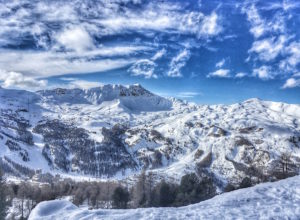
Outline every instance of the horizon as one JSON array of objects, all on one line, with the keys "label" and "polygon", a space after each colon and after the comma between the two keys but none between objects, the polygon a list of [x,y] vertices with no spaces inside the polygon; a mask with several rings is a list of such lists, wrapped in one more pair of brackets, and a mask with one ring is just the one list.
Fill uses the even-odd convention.
[{"label": "horizon", "polygon": [[229,104],[241,102],[252,98],[287,103],[300,104],[300,30],[296,27],[300,26],[300,4],[295,0],[247,1],[241,2],[232,0],[227,2],[203,0],[191,0],[187,1],[169,0],[156,2],[135,0],[97,1],[84,0],[79,3],[75,1],[53,1],[49,2],[25,0],[21,2],[4,1],[0,7],[0,68],[0,87],[23,89],[32,91],[57,87],[73,87],[86,88],[104,84],[120,84],[124,85],[138,83],[148,90],[163,97],[173,97],[199,104]]}]

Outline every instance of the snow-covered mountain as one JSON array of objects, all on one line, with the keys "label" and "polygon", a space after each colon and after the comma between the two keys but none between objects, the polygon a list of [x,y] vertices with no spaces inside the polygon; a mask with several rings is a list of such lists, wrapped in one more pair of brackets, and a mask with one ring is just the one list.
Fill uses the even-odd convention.
[{"label": "snow-covered mountain", "polygon": [[274,174],[282,169],[282,154],[288,154],[289,172],[298,172],[297,167],[300,161],[300,105],[289,104],[251,99],[244,102],[231,105],[198,105],[172,98],[168,99],[153,94],[139,85],[124,86],[120,85],[106,85],[99,87],[85,90],[81,89],[58,89],[33,92],[0,88],[0,164],[6,172],[18,177],[31,177],[38,173],[49,173],[76,178],[107,178],[129,178],[145,169],[150,170],[155,174],[177,180],[186,173],[194,171],[199,168],[207,170],[218,180],[222,183],[238,184],[246,176],[261,179]]},{"label": "snow-covered mountain", "polygon": [[87,210],[87,208],[78,208],[70,202],[65,200],[56,200],[39,203],[30,215],[29,220],[48,219],[66,219],[70,220],[91,219],[102,219],[119,220],[124,219],[133,220],[138,219],[142,220],[181,219],[244,219],[299,219],[300,213],[300,176],[295,177],[271,183],[264,183],[250,188],[238,190],[220,195],[208,200],[192,205],[176,208],[146,208],[123,210]]},{"label": "snow-covered mountain", "polygon": [[132,85],[126,87],[121,85],[112,85],[108,84],[103,86],[86,90],[78,89],[62,89],[60,88],[52,90],[48,90],[38,91],[37,93],[47,100],[48,103],[59,104],[65,103],[72,104],[84,104],[99,105],[103,103],[110,102],[114,102],[121,107],[125,109],[127,108],[131,111],[148,111],[169,110],[172,104],[171,101],[165,99],[161,97],[155,95],[148,91],[138,84]]}]

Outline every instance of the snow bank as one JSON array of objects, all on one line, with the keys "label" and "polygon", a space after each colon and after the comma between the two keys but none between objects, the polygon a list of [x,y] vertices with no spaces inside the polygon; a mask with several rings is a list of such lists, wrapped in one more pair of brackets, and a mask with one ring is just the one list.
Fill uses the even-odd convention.
[{"label": "snow bank", "polygon": [[67,219],[71,220],[88,219],[108,219],[112,220],[123,219],[133,220],[138,219],[142,219],[149,220],[153,219],[157,220],[162,219],[164,220],[169,219],[292,219],[300,219],[300,176],[272,183],[265,183],[249,188],[222,194],[211,199],[200,203],[184,207],[176,208],[149,208],[126,210],[89,210],[82,208],[78,208],[69,202],[60,200],[39,203],[31,213],[29,220],[41,219],[45,220],[56,219]]}]

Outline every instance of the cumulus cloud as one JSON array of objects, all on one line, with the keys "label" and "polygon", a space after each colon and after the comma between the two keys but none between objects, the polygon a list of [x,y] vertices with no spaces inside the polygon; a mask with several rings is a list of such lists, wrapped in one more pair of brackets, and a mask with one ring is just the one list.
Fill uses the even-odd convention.
[{"label": "cumulus cloud", "polygon": [[77,52],[81,52],[86,50],[95,48],[95,46],[91,37],[84,27],[78,26],[74,26],[76,27],[69,27],[57,34],[55,38],[59,43],[61,45],[67,49],[71,50],[75,50]]},{"label": "cumulus cloud", "polygon": [[251,53],[256,53],[261,61],[271,61],[275,59],[281,52],[282,54],[285,44],[287,41],[286,37],[283,35],[282,35],[277,38],[273,37],[257,41],[254,42],[251,49],[248,51]]},{"label": "cumulus cloud", "polygon": [[253,69],[253,76],[258,77],[261,79],[266,80],[275,78],[274,77],[274,75],[271,69],[271,67],[267,66],[263,65],[265,66],[262,66],[258,68]]},{"label": "cumulus cloud", "polygon": [[230,70],[226,69],[220,69],[214,72],[209,73],[207,76],[208,78],[213,77],[228,78],[230,77]]},{"label": "cumulus cloud", "polygon": [[170,63],[170,68],[168,72],[167,71],[167,76],[172,77],[182,77],[181,70],[186,64],[186,63],[189,59],[191,55],[190,51],[186,48],[180,52],[177,56],[173,57]]},{"label": "cumulus cloud", "polygon": [[159,77],[154,73],[155,67],[158,65],[151,60],[146,59],[142,59],[133,64],[129,69],[130,72],[132,72],[132,75],[135,76],[143,76],[148,79],[151,78],[155,78]]},{"label": "cumulus cloud", "polygon": [[2,81],[1,86],[3,86],[5,88],[22,88],[30,90],[34,90],[39,88],[43,88],[48,85],[46,80],[40,80],[32,78],[33,77],[24,76],[24,74],[16,72],[0,70],[0,81]]},{"label": "cumulus cloud", "polygon": [[287,79],[285,83],[282,87],[284,89],[291,88],[300,87],[300,79],[290,78],[288,79]]}]

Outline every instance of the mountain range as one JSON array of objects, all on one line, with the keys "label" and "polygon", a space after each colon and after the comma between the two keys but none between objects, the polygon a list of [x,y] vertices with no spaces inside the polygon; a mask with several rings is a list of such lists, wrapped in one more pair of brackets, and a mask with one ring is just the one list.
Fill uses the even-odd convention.
[{"label": "mountain range", "polygon": [[7,174],[20,178],[32,178],[39,181],[42,175],[48,174],[77,179],[131,179],[143,171],[151,172],[157,176],[178,181],[183,175],[199,169],[205,170],[216,179],[220,186],[229,184],[237,185],[247,176],[258,182],[267,177],[279,178],[285,168],[282,164],[287,163],[287,172],[292,173],[298,172],[300,160],[300,105],[251,99],[233,105],[200,105],[173,98],[165,98],[154,94],[139,85],[109,85],[88,89],[69,89],[61,88],[33,92],[0,88],[0,165]]}]

